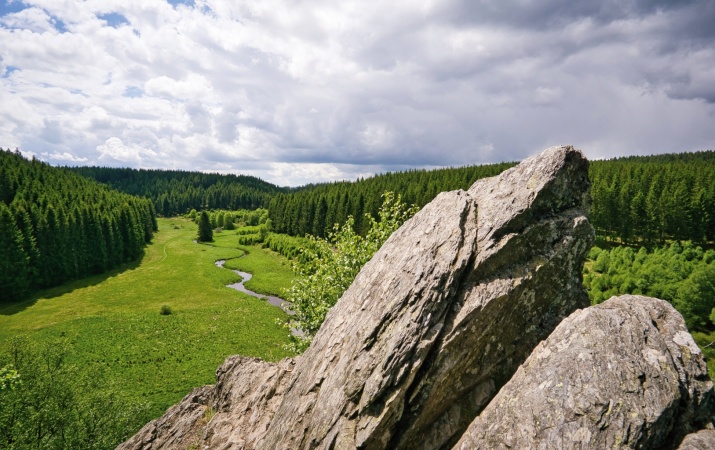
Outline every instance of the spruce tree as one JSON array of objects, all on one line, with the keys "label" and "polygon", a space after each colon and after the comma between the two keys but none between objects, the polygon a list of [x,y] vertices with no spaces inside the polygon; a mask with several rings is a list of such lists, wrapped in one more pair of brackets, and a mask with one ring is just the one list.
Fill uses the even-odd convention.
[{"label": "spruce tree", "polygon": [[206,211],[202,211],[200,217],[198,227],[198,231],[197,242],[213,242],[213,231],[208,213]]},{"label": "spruce tree", "polygon": [[0,292],[5,300],[13,301],[21,298],[26,293],[30,283],[29,259],[23,248],[23,238],[22,234],[17,227],[10,211],[3,202],[0,202],[0,246],[3,250],[0,260]]}]

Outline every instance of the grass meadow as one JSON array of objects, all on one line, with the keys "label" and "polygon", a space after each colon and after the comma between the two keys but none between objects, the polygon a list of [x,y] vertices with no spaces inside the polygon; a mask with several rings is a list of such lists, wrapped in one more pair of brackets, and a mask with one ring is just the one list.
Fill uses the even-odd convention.
[{"label": "grass meadow", "polygon": [[[228,355],[237,354],[278,360],[288,355],[282,346],[288,342],[288,331],[276,324],[276,319],[285,317],[283,310],[224,286],[240,279],[230,270],[215,267],[214,262],[220,259],[228,260],[227,266],[250,272],[255,275],[247,287],[263,294],[280,294],[282,288],[288,287],[293,276],[289,261],[277,254],[257,246],[238,248],[236,230],[217,233],[214,244],[195,244],[196,225],[187,219],[159,219],[159,230],[139,261],[105,274],[76,281],[38,293],[25,303],[0,306],[0,352],[6,351],[14,337],[23,336],[32,341],[64,341],[72,347],[71,360],[86,371],[103,371],[118,388],[134,400],[149,402],[148,418],[157,417],[195,387],[214,382],[216,369]],[[159,311],[167,304],[172,314],[162,315]]]}]

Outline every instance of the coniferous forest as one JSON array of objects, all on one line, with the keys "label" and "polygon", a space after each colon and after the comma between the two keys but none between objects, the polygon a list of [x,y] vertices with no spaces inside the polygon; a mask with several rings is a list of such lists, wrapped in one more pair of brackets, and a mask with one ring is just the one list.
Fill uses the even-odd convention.
[{"label": "coniferous forest", "polygon": [[[589,172],[592,185],[592,206],[590,220],[600,237],[625,244],[650,246],[663,244],[668,240],[689,240],[701,245],[715,240],[715,151],[632,157],[591,162]],[[468,189],[476,179],[496,175],[516,163],[498,164],[428,171],[421,170],[385,174],[352,183],[345,182],[308,186],[294,192],[277,194],[271,201],[268,212],[274,229],[278,232],[301,236],[307,233],[322,237],[335,223],[343,223],[349,214],[355,218],[357,231],[363,232],[364,212],[376,216],[383,192],[390,191],[400,194],[406,203],[423,206],[443,190]]]},{"label": "coniferous forest", "polygon": [[2,253],[0,260],[0,298],[7,301],[20,299],[32,289],[56,286],[69,280],[104,272],[123,263],[137,259],[157,228],[154,206],[151,201],[116,191],[81,176],[36,160],[27,160],[19,152],[0,150],[0,246]]},{"label": "coniferous forest", "polygon": [[[298,236],[309,234],[324,237],[336,223],[344,223],[348,216],[353,216],[357,231],[363,234],[367,223],[363,215],[368,213],[376,218],[384,192],[391,191],[401,195],[405,203],[424,206],[440,192],[457,189],[468,189],[477,179],[493,176],[513,166],[516,162],[431,170],[417,170],[380,174],[366,179],[309,185],[293,189],[281,188],[253,177],[190,172],[86,167],[70,169],[131,195],[142,195],[153,200],[157,213],[164,216],[185,214],[191,210],[220,209],[229,210],[267,208],[274,232]],[[692,241],[702,245],[715,239],[715,150],[701,152],[629,157],[592,161],[590,165],[592,205],[590,219],[600,237],[620,243],[649,246],[660,245],[671,239]]]},{"label": "coniferous forest", "polygon": [[152,200],[158,214],[168,217],[185,213],[192,209],[200,210],[207,209],[252,209],[267,207],[273,195],[285,190],[252,176],[210,174],[195,172],[155,170],[143,170],[123,168],[76,167],[68,169],[83,176],[106,184],[115,189],[132,195],[143,196]]},{"label": "coniferous forest", "polygon": [[[296,236],[313,235],[322,238],[352,215],[356,232],[364,234],[368,226],[367,213],[376,219],[384,191],[400,194],[405,203],[422,207],[442,191],[469,188],[477,179],[496,175],[516,163],[507,163],[428,170],[417,170],[380,174],[366,179],[310,185],[292,189],[278,187],[254,177],[191,172],[84,167],[76,168],[54,168],[37,160],[27,161],[18,152],[2,151],[0,162],[0,218],[2,222],[3,272],[4,299],[17,299],[32,289],[57,285],[67,280],[103,272],[138,257],[156,229],[155,214],[170,217],[193,211],[267,208],[271,231]],[[590,218],[602,242],[652,248],[674,241],[689,241],[704,247],[715,241],[715,151],[631,157],[591,162],[590,169],[592,204]]]}]

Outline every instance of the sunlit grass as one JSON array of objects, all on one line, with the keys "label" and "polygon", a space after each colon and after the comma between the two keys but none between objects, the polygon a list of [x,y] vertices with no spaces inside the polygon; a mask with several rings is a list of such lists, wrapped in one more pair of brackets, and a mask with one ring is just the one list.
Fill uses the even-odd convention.
[{"label": "sunlit grass", "polygon": [[[286,331],[276,324],[276,319],[286,316],[281,309],[225,286],[240,279],[231,270],[217,268],[213,262],[219,259],[232,260],[244,254],[238,247],[235,232],[218,233],[215,245],[195,244],[196,225],[184,219],[159,219],[160,230],[140,261],[103,275],[88,278],[41,292],[25,303],[0,307],[0,350],[6,348],[12,336],[23,335],[35,340],[64,339],[71,341],[74,351],[73,361],[89,370],[102,365],[119,386],[137,399],[151,402],[151,416],[158,416],[169,406],[177,402],[194,387],[215,382],[215,369],[232,353],[277,360],[288,355],[283,346],[288,340]],[[275,293],[291,282],[290,262],[274,253],[257,247],[250,247],[244,269],[255,274],[256,283],[249,288],[264,293]],[[171,314],[161,315],[163,305],[170,307]]]}]

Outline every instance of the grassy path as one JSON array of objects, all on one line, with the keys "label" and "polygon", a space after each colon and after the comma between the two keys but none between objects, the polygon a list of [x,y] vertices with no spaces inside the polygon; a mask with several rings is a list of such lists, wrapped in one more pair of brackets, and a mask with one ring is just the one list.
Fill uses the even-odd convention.
[{"label": "grassy path", "polygon": [[[196,227],[192,222],[180,219],[160,219],[160,230],[140,261],[103,275],[91,277],[41,292],[29,301],[0,308],[0,351],[5,350],[14,336],[25,336],[33,340],[65,340],[74,348],[74,362],[88,370],[104,370],[125,391],[135,398],[151,402],[151,416],[160,415],[169,406],[177,402],[194,387],[214,382],[215,370],[228,355],[239,354],[276,360],[288,355],[281,347],[287,340],[288,331],[276,325],[276,318],[285,317],[283,310],[224,286],[238,279],[232,271],[215,267],[214,261],[221,259],[231,260],[248,252],[241,262],[250,265],[255,281],[250,289],[264,293],[273,293],[290,284],[292,273],[285,258],[257,247],[238,249],[236,236],[227,232],[218,235],[214,245],[195,244]],[[159,315],[161,305],[169,305],[172,315]]]}]

